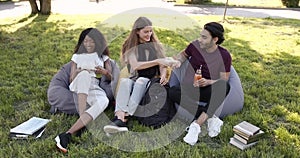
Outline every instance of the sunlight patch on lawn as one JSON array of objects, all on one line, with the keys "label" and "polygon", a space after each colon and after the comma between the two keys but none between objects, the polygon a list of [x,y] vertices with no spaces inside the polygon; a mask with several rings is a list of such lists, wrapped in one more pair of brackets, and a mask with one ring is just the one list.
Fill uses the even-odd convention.
[{"label": "sunlight patch on lawn", "polygon": [[[234,24],[230,24],[228,27],[230,30],[226,30],[229,38],[233,38],[240,39],[242,36],[244,41],[248,41],[251,48],[262,55],[266,56],[267,55],[274,55],[274,53],[284,52],[292,55],[299,56],[300,54],[300,34],[299,30],[300,22],[298,21],[291,22],[290,24],[284,22],[286,21],[282,19],[282,23],[277,23],[272,19],[255,19],[249,18],[251,19],[241,18],[235,17],[236,22]],[[227,27],[227,25],[226,24],[223,26]],[[244,27],[240,27],[241,24]]]},{"label": "sunlight patch on lawn", "polygon": [[116,15],[108,18],[102,22],[108,26],[106,27],[112,27],[116,26],[123,27],[128,30],[132,28],[132,25],[136,19],[140,16],[145,16],[151,19],[153,26],[159,28],[166,29],[175,30],[178,28],[193,28],[200,25],[197,22],[191,18],[188,18],[188,16],[182,15],[165,15],[145,14],[136,14],[128,13],[124,12],[126,13]]},{"label": "sunlight patch on lawn", "polygon": [[[8,20],[6,21],[11,23],[7,25],[9,25],[13,24],[13,27],[6,27],[6,31],[9,32],[14,32],[23,27],[30,24],[37,16],[36,14],[35,16],[22,18],[20,17],[21,18],[7,19]],[[1,20],[0,23],[1,24],[2,24]]]},{"label": "sunlight patch on lawn", "polygon": [[[228,3],[229,5],[244,6],[248,6],[265,7],[283,7],[283,6],[280,0],[229,0]],[[225,4],[226,2],[226,0],[212,0],[212,2],[218,3],[216,2],[220,3],[220,2]]]},{"label": "sunlight patch on lawn", "polygon": [[252,63],[253,67],[256,67],[254,68],[258,71],[263,71],[264,69],[262,64],[260,63]]},{"label": "sunlight patch on lawn", "polygon": [[300,150],[300,141],[297,135],[293,134],[290,133],[287,129],[283,127],[280,127],[275,130],[274,131],[276,136],[275,136],[280,142],[295,146],[299,148]]},{"label": "sunlight patch on lawn", "polygon": [[280,105],[276,105],[272,107],[271,112],[273,115],[276,115],[280,117],[281,116],[285,116],[288,112],[288,111],[284,106]]},{"label": "sunlight patch on lawn", "polygon": [[288,120],[286,121],[291,121],[296,123],[300,123],[300,115],[297,113],[296,112],[288,114],[286,118]]}]

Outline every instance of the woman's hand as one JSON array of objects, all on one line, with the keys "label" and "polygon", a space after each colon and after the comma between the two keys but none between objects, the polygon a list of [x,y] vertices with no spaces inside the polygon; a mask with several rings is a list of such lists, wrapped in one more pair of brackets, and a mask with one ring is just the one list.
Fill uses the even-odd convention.
[{"label": "woman's hand", "polygon": [[168,81],[165,75],[161,75],[160,83],[161,85],[165,85],[169,82]]},{"label": "woman's hand", "polygon": [[181,62],[178,60],[176,60],[171,57],[168,57],[166,58],[168,62],[168,66],[174,68],[179,68],[181,66]]},{"label": "woman's hand", "polygon": [[177,60],[174,60],[174,59],[170,57],[165,57],[167,58],[161,58],[157,59],[157,62],[161,65],[170,67],[175,68],[173,67],[177,68],[181,66],[181,62]]},{"label": "woman's hand", "polygon": [[108,72],[105,68],[98,66],[96,67],[95,68],[95,73],[98,74],[106,75]]}]

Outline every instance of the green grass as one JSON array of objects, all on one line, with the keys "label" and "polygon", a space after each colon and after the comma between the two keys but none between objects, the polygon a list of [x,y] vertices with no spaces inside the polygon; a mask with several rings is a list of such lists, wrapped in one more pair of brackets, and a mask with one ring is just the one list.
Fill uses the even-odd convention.
[{"label": "green grass", "polygon": [[[282,4],[281,0],[228,0],[228,5],[230,6],[247,7],[258,7],[275,8],[287,8]],[[227,0],[210,0],[212,1],[207,4],[220,5],[225,5]],[[300,2],[299,5],[300,7]]]},{"label": "green grass", "polygon": [[[247,6],[264,7],[283,7],[282,2],[281,4],[281,0],[228,0],[228,4],[230,5],[237,6]],[[225,4],[226,2],[226,0],[212,0],[212,2],[217,3],[221,3]]]},{"label": "green grass", "polygon": [[[135,17],[128,16],[128,23],[124,22],[117,26],[102,23],[111,16],[107,15],[59,15],[39,16],[0,19],[0,68],[0,103],[1,141],[0,157],[297,157],[300,150],[300,78],[300,20],[243,18],[237,17],[228,17],[234,24],[223,23],[226,30],[226,40],[223,46],[230,50],[233,58],[233,64],[241,79],[245,95],[245,102],[243,110],[233,115],[225,117],[222,131],[218,137],[212,139],[207,136],[200,137],[200,142],[192,147],[182,141],[184,126],[179,124],[175,121],[162,128],[158,136],[153,129],[140,125],[135,121],[130,121],[131,130],[137,132],[121,134],[111,138],[106,137],[102,128],[112,116],[113,108],[108,108],[103,115],[99,118],[89,127],[89,131],[80,138],[75,138],[70,146],[70,151],[69,155],[64,155],[55,149],[54,137],[59,133],[68,129],[77,118],[76,116],[69,116],[62,114],[51,115],[48,111],[47,90],[49,83],[54,74],[60,69],[62,65],[70,60],[74,46],[81,31],[87,27],[97,27],[103,32],[108,40],[112,58],[118,60],[121,46]],[[161,26],[155,30],[161,41],[167,49],[167,55],[171,56],[185,48],[190,41],[198,37],[201,27],[205,22],[221,20],[221,16],[192,16],[194,21],[193,25],[184,22],[183,18],[172,16],[157,16],[152,16],[154,25]],[[265,137],[254,147],[243,152],[227,143],[233,134],[232,126],[243,120],[248,121],[260,127],[266,132]],[[28,119],[33,116],[52,119],[41,139],[17,140],[12,140],[8,137],[9,129]],[[142,133],[148,138],[152,138],[157,141],[159,147],[147,152],[147,145],[156,144],[151,140],[146,140],[146,144],[137,139],[137,133]],[[129,152],[129,148],[140,152]],[[179,21],[169,26],[166,24]],[[174,26],[181,26],[175,29]]]}]

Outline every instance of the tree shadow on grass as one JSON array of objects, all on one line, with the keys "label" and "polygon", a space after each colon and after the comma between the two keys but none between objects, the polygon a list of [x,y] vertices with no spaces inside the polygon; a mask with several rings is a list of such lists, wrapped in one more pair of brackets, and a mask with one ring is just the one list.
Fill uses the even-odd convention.
[{"label": "tree shadow on grass", "polygon": [[[49,16],[41,15],[35,15],[37,16],[23,18],[23,20],[18,22],[27,24],[12,32],[2,32],[0,40],[5,42],[7,44],[1,44],[1,48],[4,52],[0,54],[2,59],[1,66],[6,68],[0,72],[2,81],[1,86],[1,102],[8,107],[4,114],[7,118],[22,117],[18,115],[25,115],[14,111],[13,109],[20,111],[24,111],[29,114],[41,115],[44,109],[49,108],[45,105],[47,102],[46,91],[51,77],[57,70],[59,68],[57,63],[61,64],[66,63],[65,54],[74,48],[65,44],[62,40],[71,40],[73,39],[71,31],[66,30],[62,31],[58,26],[60,22],[47,22]],[[37,106],[40,99],[44,100],[44,106],[38,106],[37,108],[43,110],[41,111],[36,109],[28,110],[24,110],[31,106]],[[9,26],[0,26],[2,27],[11,27]],[[27,22],[28,18],[31,21]]]}]

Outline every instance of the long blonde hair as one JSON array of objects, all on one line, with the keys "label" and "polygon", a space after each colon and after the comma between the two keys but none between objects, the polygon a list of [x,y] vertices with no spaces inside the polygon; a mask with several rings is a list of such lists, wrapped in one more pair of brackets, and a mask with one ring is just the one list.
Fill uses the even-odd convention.
[{"label": "long blonde hair", "polygon": [[[135,22],[129,36],[128,36],[123,45],[122,50],[122,61],[124,64],[128,64],[127,53],[129,53],[133,51],[136,53],[137,53],[137,49],[136,48],[139,43],[139,37],[137,33],[139,31],[145,27],[148,26],[152,26],[152,23],[148,18],[144,17],[139,17]],[[154,32],[154,30],[150,38],[150,42],[152,42],[156,51],[157,55],[158,58],[162,58],[165,57],[162,45],[161,44]]]}]

